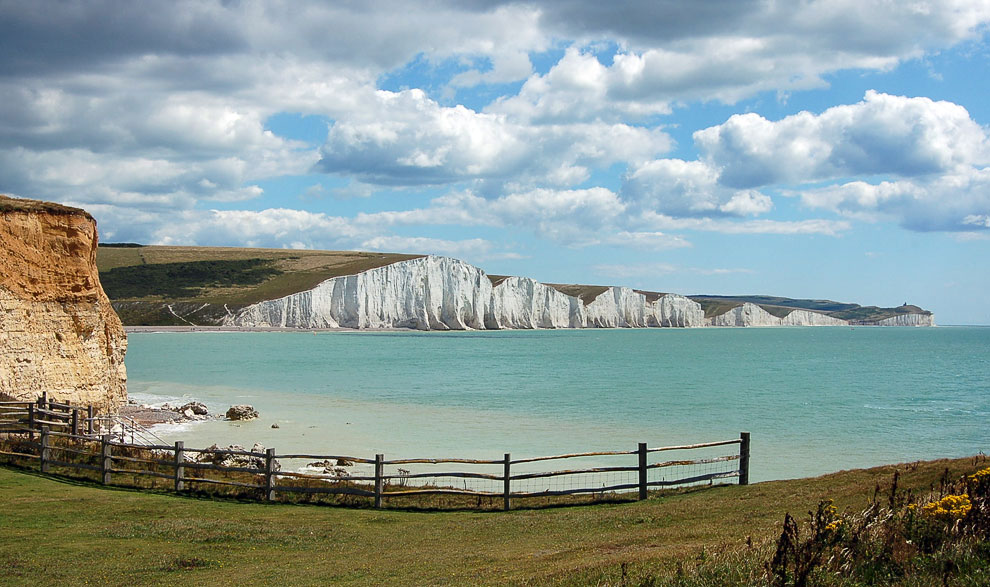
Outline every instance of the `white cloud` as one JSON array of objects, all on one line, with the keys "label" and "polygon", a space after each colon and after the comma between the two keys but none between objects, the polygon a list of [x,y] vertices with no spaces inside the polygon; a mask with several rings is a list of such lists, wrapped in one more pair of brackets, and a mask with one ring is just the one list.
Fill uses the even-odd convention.
[{"label": "white cloud", "polygon": [[492,242],[479,238],[456,241],[424,237],[381,236],[362,241],[360,248],[375,251],[419,253],[454,257],[464,260],[479,260],[509,258],[519,258],[518,254],[494,251],[495,246]]},{"label": "white cloud", "polygon": [[701,161],[685,161],[677,159],[662,159],[648,162],[633,168],[625,177],[621,194],[646,210],[678,217],[701,216],[755,216],[769,211],[772,207],[772,201],[768,196],[751,190],[735,190],[719,185],[719,173],[717,169]]},{"label": "white cloud", "polygon": [[[234,2],[183,0],[167,4],[68,0],[54,10],[45,2],[0,2],[0,37],[12,48],[0,58],[0,190],[78,204],[100,213],[109,232],[137,240],[257,244],[272,246],[355,246],[381,236],[390,223],[513,226],[571,246],[619,241],[663,248],[679,241],[670,231],[690,230],[757,233],[836,234],[848,228],[847,221],[732,221],[768,213],[774,202],[757,188],[774,183],[804,184],[812,178],[843,181],[850,187],[801,192],[806,204],[852,216],[898,218],[907,226],[952,226],[983,230],[987,134],[959,105],[869,93],[862,103],[770,122],[750,114],[698,133],[703,158],[693,162],[654,159],[672,148],[672,139],[660,129],[637,127],[689,101],[734,100],[765,90],[785,91],[820,85],[824,74],[850,68],[880,69],[981,35],[990,11],[988,2],[754,2],[743,0],[694,4],[690,10],[671,0],[631,3],[624,11],[593,1],[505,3],[441,1],[413,7],[397,0],[360,4],[278,0]],[[316,166],[353,180],[338,196],[376,196],[374,185],[416,186],[470,182],[479,196],[440,198],[427,207],[344,218],[294,211],[201,212],[213,202],[251,201],[260,208],[269,179],[310,174]],[[517,96],[503,96],[487,108],[443,105],[419,90],[379,91],[381,80],[411,72],[422,64],[435,87],[458,90],[526,80]],[[329,122],[324,147],[275,135],[265,126],[277,112],[318,116]],[[533,75],[532,57],[562,47],[565,56],[544,75]],[[630,176],[618,195],[600,179],[625,168]],[[618,48],[604,64],[591,53],[602,46]],[[893,176],[892,187],[867,184],[877,175]],[[920,222],[929,213],[938,223]]]},{"label": "white cloud", "polygon": [[622,231],[612,235],[608,235],[601,240],[601,244],[623,246],[647,250],[658,250],[691,247],[691,243],[682,237],[657,231]]},{"label": "white cloud", "polygon": [[[656,218],[666,218],[658,225],[684,227],[688,224],[672,220],[703,216],[708,224],[696,224],[697,230],[707,230],[706,225],[727,232],[841,232],[846,225],[816,221],[777,223],[770,221],[740,223],[730,226],[711,219],[723,216],[758,216],[773,209],[772,198],[758,189],[792,184],[781,192],[788,196],[799,196],[807,207],[830,210],[848,217],[872,221],[889,218],[912,230],[970,230],[981,225],[968,220],[990,213],[990,130],[977,124],[961,106],[948,102],[888,95],[870,91],[860,103],[832,107],[817,115],[805,111],[773,122],[755,114],[732,115],[725,123],[693,133],[700,153],[699,160],[659,159],[632,167],[624,179],[622,196]],[[901,178],[869,182],[877,176]]]},{"label": "white cloud", "polygon": [[744,268],[711,268],[683,267],[668,263],[645,263],[641,264],[600,264],[592,267],[598,274],[615,279],[642,279],[658,275],[686,274],[707,275],[750,274],[756,273],[752,270]]},{"label": "white cloud", "polygon": [[934,177],[880,182],[875,184],[859,181],[795,192],[806,206],[831,210],[851,217],[869,220],[892,219],[913,230],[971,231],[990,228],[986,218],[990,218],[990,168],[985,167],[978,169],[964,169],[959,172]]},{"label": "white cloud", "polygon": [[725,123],[695,132],[694,138],[705,163],[720,170],[719,182],[729,187],[746,188],[780,183],[809,182],[853,176],[888,174],[907,177],[950,172],[970,166],[990,163],[990,141],[987,130],[972,120],[965,108],[950,102],[895,96],[869,91],[862,102],[829,108],[819,115],[804,112],[773,122],[755,114],[732,115]]},{"label": "white cloud", "polygon": [[545,76],[530,76],[517,95],[500,99],[488,107],[487,111],[507,114],[519,119],[539,123],[554,123],[605,119],[615,121],[630,117],[637,118],[657,114],[668,114],[672,111],[667,97],[630,100],[617,91],[617,87],[627,84],[628,72],[618,65],[610,69],[601,64],[594,55],[584,53],[573,47],[566,51],[564,56]]},{"label": "white cloud", "polygon": [[[990,19],[990,3],[959,0],[899,3],[880,0],[850,0],[810,2],[763,2],[740,0],[691,4],[690,11],[677,1],[644,1],[625,6],[621,9],[588,2],[544,3],[541,24],[566,38],[577,38],[577,44],[547,75],[531,77],[517,97],[506,98],[495,108],[540,120],[580,119],[665,112],[673,102],[719,100],[729,104],[763,91],[789,91],[826,86],[825,74],[850,69],[887,70],[905,60],[979,36]],[[617,40],[620,49],[609,64],[601,64],[576,48],[597,40]]]},{"label": "white cloud", "polygon": [[506,115],[476,112],[462,106],[442,107],[418,89],[399,92],[377,91],[375,101],[365,112],[334,124],[322,149],[321,170],[331,173],[354,175],[369,183],[410,185],[421,184],[441,184],[469,180],[513,181],[518,184],[549,181],[561,186],[573,185],[587,178],[589,167],[602,168],[617,162],[645,160],[670,149],[672,140],[663,131],[620,124],[591,123],[535,127],[512,122]]},{"label": "white cloud", "polygon": [[725,219],[701,218],[681,218],[645,211],[638,220],[641,225],[660,230],[688,230],[729,234],[765,234],[788,235],[810,235],[817,234],[831,236],[837,236],[851,228],[851,223],[841,220],[814,219],[791,221],[763,220],[753,220],[741,221]]}]

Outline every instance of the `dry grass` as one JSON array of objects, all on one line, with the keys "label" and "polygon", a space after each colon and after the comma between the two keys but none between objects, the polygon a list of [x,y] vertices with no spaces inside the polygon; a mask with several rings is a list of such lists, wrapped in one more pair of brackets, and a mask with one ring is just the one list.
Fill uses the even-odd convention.
[{"label": "dry grass", "polygon": [[[270,266],[278,272],[260,284],[251,286],[205,287],[197,296],[181,300],[167,300],[200,303],[242,305],[281,297],[310,289],[330,278],[355,274],[401,261],[418,258],[422,255],[344,251],[325,251],[216,247],[191,247],[146,246],[142,247],[100,247],[97,257],[97,265],[102,274],[117,268],[148,264],[178,264],[205,261],[238,261],[259,259],[271,262]],[[161,301],[160,296],[151,294],[131,300]]]},{"label": "dry grass", "polygon": [[44,213],[56,215],[80,215],[92,219],[89,213],[81,209],[62,205],[55,203],[29,199],[13,198],[0,193],[0,213],[11,212],[23,212]]}]

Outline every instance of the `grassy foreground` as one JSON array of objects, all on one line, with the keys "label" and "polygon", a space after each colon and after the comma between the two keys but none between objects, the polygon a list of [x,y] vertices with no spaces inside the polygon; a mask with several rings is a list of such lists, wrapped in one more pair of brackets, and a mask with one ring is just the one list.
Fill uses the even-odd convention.
[{"label": "grassy foreground", "polygon": [[0,468],[0,583],[12,585],[63,584],[170,584],[181,585],[284,584],[570,584],[579,585],[683,584],[676,574],[703,568],[712,557],[764,556],[779,535],[785,512],[803,520],[821,499],[832,499],[839,511],[862,510],[899,470],[899,487],[923,493],[936,486],[940,477],[970,474],[987,464],[972,458],[937,461],[843,472],[817,478],[761,483],[745,487],[725,486],[659,495],[642,502],[490,513],[385,511],[243,503],[137,492],[50,479],[13,469]]}]

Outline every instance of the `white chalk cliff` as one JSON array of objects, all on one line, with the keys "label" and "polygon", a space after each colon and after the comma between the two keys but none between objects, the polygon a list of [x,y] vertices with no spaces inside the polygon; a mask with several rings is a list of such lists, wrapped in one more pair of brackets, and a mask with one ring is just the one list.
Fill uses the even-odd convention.
[{"label": "white chalk cliff", "polygon": [[392,264],[353,275],[332,278],[307,291],[250,305],[226,317],[224,325],[247,327],[328,328],[340,327],[362,329],[408,328],[421,330],[516,329],[737,326],[820,326],[843,325],[847,322],[820,313],[795,309],[783,318],[773,316],[757,305],[747,303],[707,320],[699,303],[680,295],[667,294],[650,301],[645,294],[623,287],[610,287],[588,303],[552,287],[524,277],[509,277],[494,285],[482,269],[452,258],[429,256]]},{"label": "white chalk cliff", "polygon": [[839,319],[823,314],[806,310],[794,310],[782,318],[773,315],[757,305],[747,302],[742,305],[731,309],[723,314],[712,317],[709,321],[710,326],[734,326],[738,327],[749,326],[835,326],[848,325],[847,321]]},{"label": "white chalk cliff", "polygon": [[879,321],[878,325],[885,326],[909,326],[930,327],[935,326],[933,314],[925,314],[909,313],[899,315]]}]

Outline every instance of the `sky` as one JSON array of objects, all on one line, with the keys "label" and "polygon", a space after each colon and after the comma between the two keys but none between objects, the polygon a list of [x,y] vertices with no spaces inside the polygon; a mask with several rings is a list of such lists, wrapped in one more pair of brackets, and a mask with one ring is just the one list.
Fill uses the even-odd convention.
[{"label": "sky", "polygon": [[83,207],[97,218],[102,242],[383,251],[453,256],[496,274],[521,275],[547,282],[616,285],[683,294],[762,294],[894,306],[909,302],[933,311],[939,324],[990,324],[990,0],[865,0],[555,1],[270,1],[0,0],[0,192]]}]

